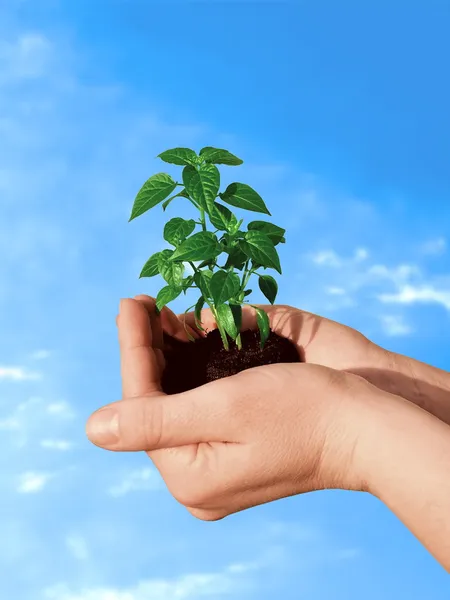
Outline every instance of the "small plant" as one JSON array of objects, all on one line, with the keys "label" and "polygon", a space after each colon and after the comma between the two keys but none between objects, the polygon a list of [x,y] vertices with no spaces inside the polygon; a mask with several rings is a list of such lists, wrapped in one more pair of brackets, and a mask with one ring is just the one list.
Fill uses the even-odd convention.
[{"label": "small plant", "polygon": [[[167,173],[159,173],[149,178],[138,192],[133,205],[130,221],[161,203],[164,211],[175,199],[183,199],[191,203],[197,211],[196,218],[186,219],[178,217],[169,219],[164,228],[164,238],[173,248],[154,253],[144,265],[140,277],[152,277],[160,274],[167,284],[157,293],[156,304],[159,311],[167,304],[192,288],[198,288],[200,295],[196,303],[185,311],[194,310],[197,327],[201,328],[201,310],[206,305],[210,307],[217,324],[225,350],[229,348],[229,337],[241,349],[241,336],[242,306],[249,303],[248,298],[252,291],[248,286],[252,277],[258,277],[259,288],[270,303],[274,304],[278,290],[276,279],[260,270],[272,269],[282,274],[279,257],[276,246],[285,242],[285,230],[269,222],[260,220],[250,221],[246,230],[242,229],[243,219],[238,219],[225,204],[244,210],[270,215],[265,203],[258,193],[245,183],[231,183],[224,192],[220,192],[220,174],[216,165],[240,166],[243,161],[226,150],[206,146],[198,154],[189,148],[177,148],[165,151],[158,157],[165,162],[183,167],[182,174],[182,184],[176,181]],[[260,334],[260,344],[262,349],[270,334],[269,320],[266,312],[252,305],[255,310]]]}]

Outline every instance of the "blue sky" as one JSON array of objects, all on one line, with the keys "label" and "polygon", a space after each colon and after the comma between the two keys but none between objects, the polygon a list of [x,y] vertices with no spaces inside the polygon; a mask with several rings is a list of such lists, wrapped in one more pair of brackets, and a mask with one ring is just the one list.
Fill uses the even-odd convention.
[{"label": "blue sky", "polygon": [[[390,512],[371,497],[343,492],[319,492],[257,508],[214,524],[198,522],[175,503],[144,455],[112,455],[90,446],[84,436],[84,421],[94,409],[121,396],[115,320],[120,297],[157,291],[157,282],[137,280],[144,261],[162,245],[160,210],[127,224],[134,196],[145,179],[162,168],[154,156],[172,146],[225,146],[246,160],[238,177],[259,190],[272,210],[275,222],[288,228],[288,243],[281,249],[285,275],[280,282],[280,301],[318,312],[357,327],[379,344],[449,369],[450,291],[448,236],[450,221],[450,132],[448,71],[450,7],[446,0],[403,1],[225,2],[6,0],[0,6],[0,280],[0,441],[1,445],[0,596],[17,600],[197,600],[201,598],[344,600],[448,598],[450,587],[446,574]],[[227,170],[224,181],[238,174]]]}]

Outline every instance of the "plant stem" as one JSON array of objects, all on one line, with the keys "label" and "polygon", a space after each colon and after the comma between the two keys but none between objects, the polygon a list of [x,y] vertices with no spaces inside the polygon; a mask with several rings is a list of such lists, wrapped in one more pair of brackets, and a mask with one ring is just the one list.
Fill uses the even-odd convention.
[{"label": "plant stem", "polygon": [[242,343],[241,334],[239,333],[236,339],[236,343],[239,351],[240,350],[242,349]]},{"label": "plant stem", "polygon": [[211,310],[214,317],[216,321],[217,326],[219,330],[224,347],[226,351],[229,351],[229,345],[227,335],[220,322],[217,316],[217,314],[214,307],[210,305]]},{"label": "plant stem", "polygon": [[249,269],[249,262],[251,261],[247,261],[245,265],[244,272],[242,277],[242,281],[239,294],[239,296],[243,301],[243,295],[245,291],[245,289],[250,278],[254,271],[253,269]]},{"label": "plant stem", "polygon": [[200,213],[200,219],[203,231],[207,231],[207,227],[206,222],[205,213],[204,209],[200,208],[199,207]]}]

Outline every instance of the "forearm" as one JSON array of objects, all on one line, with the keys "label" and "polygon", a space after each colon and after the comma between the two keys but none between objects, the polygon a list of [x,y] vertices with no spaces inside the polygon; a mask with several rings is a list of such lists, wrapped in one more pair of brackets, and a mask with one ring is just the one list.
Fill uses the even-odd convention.
[{"label": "forearm", "polygon": [[392,394],[401,396],[434,415],[446,423],[450,425],[450,373],[402,355],[386,351],[380,368],[373,370],[368,378],[374,384]]},{"label": "forearm", "polygon": [[408,528],[429,550],[444,567],[450,573],[450,427],[430,414],[399,397],[383,394],[372,407],[370,418],[367,422],[367,432],[362,441],[364,464],[368,490],[389,507]]}]

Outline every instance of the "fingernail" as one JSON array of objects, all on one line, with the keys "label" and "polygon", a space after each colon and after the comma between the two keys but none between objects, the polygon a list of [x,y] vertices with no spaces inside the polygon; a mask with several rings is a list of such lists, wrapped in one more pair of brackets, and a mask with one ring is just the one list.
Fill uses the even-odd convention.
[{"label": "fingernail", "polygon": [[119,441],[119,417],[117,412],[112,409],[101,409],[92,415],[87,424],[86,429],[87,436],[91,442],[101,446],[106,445],[113,445]]}]

